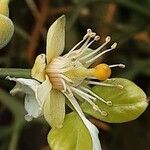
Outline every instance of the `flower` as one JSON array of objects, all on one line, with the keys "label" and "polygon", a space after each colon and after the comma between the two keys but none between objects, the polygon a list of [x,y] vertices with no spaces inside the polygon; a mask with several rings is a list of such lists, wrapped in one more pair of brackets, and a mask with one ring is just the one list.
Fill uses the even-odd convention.
[{"label": "flower", "polygon": [[81,41],[72,48],[68,53],[63,56],[60,56],[64,50],[65,42],[65,16],[62,16],[54,22],[51,26],[48,31],[47,37],[46,54],[42,54],[38,55],[33,66],[31,74],[33,79],[13,78],[7,77],[11,80],[16,81],[16,85],[11,91],[12,94],[14,94],[21,91],[26,93],[25,100],[25,108],[28,113],[24,118],[29,121],[33,118],[36,118],[43,114],[45,118],[52,128],[61,128],[64,120],[65,114],[65,102],[67,98],[77,112],[80,117],[87,128],[91,136],[94,150],[100,150],[100,144],[98,138],[98,131],[96,127],[91,123],[87,120],[76,98],[78,96],[80,97],[89,103],[93,109],[93,111],[98,111],[101,115],[106,116],[107,114],[106,110],[102,110],[93,102],[97,99],[109,106],[111,106],[112,102],[108,100],[107,101],[97,95],[90,89],[89,85],[113,86],[115,87],[122,88],[122,85],[117,85],[107,84],[97,81],[98,80],[102,81],[108,79],[111,74],[111,67],[124,67],[123,64],[108,65],[102,63],[93,68],[88,67],[95,62],[99,58],[104,54],[116,48],[116,43],[113,44],[110,49],[105,50],[101,52],[100,51],[106,44],[110,42],[110,36],[106,37],[105,42],[101,46],[94,50],[90,49],[89,46],[95,41],[99,41],[100,37],[90,29],[88,29],[86,34]]}]

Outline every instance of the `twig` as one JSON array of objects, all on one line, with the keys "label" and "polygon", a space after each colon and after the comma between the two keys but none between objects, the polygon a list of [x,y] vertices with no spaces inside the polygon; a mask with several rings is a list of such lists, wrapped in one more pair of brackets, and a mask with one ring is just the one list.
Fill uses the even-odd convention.
[{"label": "twig", "polygon": [[7,76],[18,77],[27,78],[31,78],[31,69],[18,69],[14,68],[16,69],[12,68],[0,68],[0,78],[6,78]]}]

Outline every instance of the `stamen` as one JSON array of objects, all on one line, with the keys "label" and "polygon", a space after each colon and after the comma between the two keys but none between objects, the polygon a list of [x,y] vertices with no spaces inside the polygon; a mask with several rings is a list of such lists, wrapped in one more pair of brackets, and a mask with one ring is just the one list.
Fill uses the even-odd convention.
[{"label": "stamen", "polygon": [[102,116],[107,116],[108,115],[107,112],[100,109],[99,108],[96,104],[95,106],[94,104],[93,109],[100,112]]},{"label": "stamen", "polygon": [[116,85],[105,83],[93,81],[88,81],[88,84],[95,85],[105,86],[110,87],[114,87],[118,88],[123,89],[123,86],[121,85]]},{"label": "stamen", "polygon": [[72,92],[68,86],[67,87],[67,91],[65,92],[62,91],[64,94],[68,99],[73,106],[80,116],[80,117],[84,116],[84,114],[81,109],[79,105]]},{"label": "stamen", "polygon": [[71,87],[72,90],[81,97],[89,98],[90,99],[95,100],[97,99],[92,96],[84,92],[83,91],[73,87]]},{"label": "stamen", "polygon": [[89,57],[90,57],[98,52],[105,46],[109,43],[111,39],[109,35],[107,38],[106,36],[105,42],[106,43],[104,43],[99,47],[91,53],[87,55],[82,57],[82,58],[79,59],[79,61],[82,61],[88,58]]},{"label": "stamen", "polygon": [[112,65],[109,65],[110,68],[118,67],[123,68],[125,68],[125,65],[123,64],[116,64]]},{"label": "stamen", "polygon": [[[75,58],[77,58],[83,54],[87,49],[89,46],[93,44],[93,42],[97,41],[101,38],[99,36],[95,36],[95,37],[92,41],[88,43],[84,49],[83,48],[81,52],[81,49],[78,54],[78,56],[77,54]],[[80,59],[79,60],[80,62]]]},{"label": "stamen", "polygon": [[96,33],[94,31],[93,33],[91,29],[87,29],[87,35],[88,35],[92,38],[96,36]]},{"label": "stamen", "polygon": [[[106,116],[107,114],[108,113],[104,111],[99,108],[87,95],[89,94],[85,93],[82,91],[78,89],[71,87],[71,88],[73,91],[74,92],[84,99],[92,106],[94,110],[98,111],[102,114],[100,115]],[[95,99],[95,98],[94,97],[94,99]]]},{"label": "stamen", "polygon": [[[90,63],[94,61],[101,56],[106,53],[110,51],[114,50],[116,44],[114,43],[111,47],[111,48],[104,51],[99,54],[93,58],[86,62],[86,64]],[[114,46],[114,44],[115,44],[115,45]]]},{"label": "stamen", "polygon": [[110,101],[106,101],[102,98],[97,95],[93,92],[87,88],[83,87],[81,87],[83,90],[89,93],[101,101],[109,106],[112,106],[112,102]]},{"label": "stamen", "polygon": [[[68,57],[79,45],[85,41],[85,42],[80,49],[83,49],[87,44],[90,41],[90,39],[96,35],[96,33],[93,32],[93,33],[91,29],[87,29],[87,34],[83,37],[83,39],[72,48],[72,49],[65,55],[65,58]],[[86,40],[86,41],[85,40]]]},{"label": "stamen", "polygon": [[117,43],[115,42],[111,47],[111,49],[115,49],[117,47]]},{"label": "stamen", "polygon": [[63,92],[65,92],[67,88],[64,80],[61,78],[60,80],[62,83],[64,90],[63,88]]},{"label": "stamen", "polygon": [[60,77],[64,79],[69,82],[73,83],[73,81],[64,75],[62,74],[58,74],[58,77]]},{"label": "stamen", "polygon": [[82,43],[84,42],[86,38],[83,38],[80,42],[75,45],[65,56],[66,59],[72,52],[73,51]]}]

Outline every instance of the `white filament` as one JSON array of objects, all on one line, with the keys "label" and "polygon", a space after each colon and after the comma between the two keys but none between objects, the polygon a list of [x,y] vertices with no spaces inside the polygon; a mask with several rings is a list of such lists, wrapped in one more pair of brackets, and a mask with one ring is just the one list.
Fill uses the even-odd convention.
[{"label": "white filament", "polygon": [[115,65],[111,65],[108,67],[112,68],[116,67],[125,68],[125,65],[123,64],[113,64]]},{"label": "white filament", "polygon": [[93,92],[87,88],[83,87],[81,87],[81,88],[95,97],[104,103],[108,105],[110,105],[107,103],[111,101],[106,101],[102,98],[97,95]]},{"label": "white filament", "polygon": [[123,86],[121,85],[116,85],[105,83],[93,81],[88,81],[88,84],[95,85],[105,86],[110,87],[114,87],[123,88]]},{"label": "white filament", "polygon": [[102,52],[91,59],[86,62],[86,64],[94,62],[95,60],[104,54],[108,52],[114,50],[110,48],[111,49],[108,49]]},{"label": "white filament", "polygon": [[90,57],[100,51],[103,47],[109,43],[110,39],[109,35],[106,39],[105,43],[104,43],[99,47],[91,53],[87,55],[82,57],[82,58],[79,59],[79,61],[82,61],[88,58],[89,57]]}]

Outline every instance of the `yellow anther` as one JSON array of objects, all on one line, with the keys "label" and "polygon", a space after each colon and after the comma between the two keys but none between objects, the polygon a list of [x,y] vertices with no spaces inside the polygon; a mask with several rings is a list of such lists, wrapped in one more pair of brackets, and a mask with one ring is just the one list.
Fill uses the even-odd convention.
[{"label": "yellow anther", "polygon": [[93,76],[100,80],[105,80],[109,78],[111,74],[111,70],[109,66],[106,64],[100,64],[96,66],[93,70]]}]

